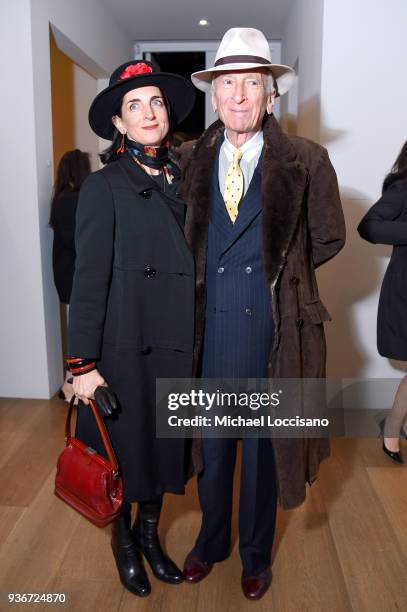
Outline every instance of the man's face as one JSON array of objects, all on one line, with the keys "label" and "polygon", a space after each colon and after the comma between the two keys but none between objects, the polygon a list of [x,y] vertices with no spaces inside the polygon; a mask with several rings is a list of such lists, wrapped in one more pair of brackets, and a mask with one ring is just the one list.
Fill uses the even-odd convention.
[{"label": "man's face", "polygon": [[224,124],[228,134],[247,135],[246,140],[261,129],[262,122],[265,112],[271,112],[275,97],[275,93],[267,94],[267,82],[264,69],[254,69],[249,72],[238,71],[222,72],[214,79],[214,87],[212,95],[212,103],[214,110],[218,112],[219,117]]}]

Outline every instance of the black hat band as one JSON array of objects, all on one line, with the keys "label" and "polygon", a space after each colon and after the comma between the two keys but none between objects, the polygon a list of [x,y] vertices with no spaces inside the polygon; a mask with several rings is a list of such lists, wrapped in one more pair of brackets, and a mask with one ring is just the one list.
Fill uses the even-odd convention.
[{"label": "black hat band", "polygon": [[269,64],[272,62],[264,58],[258,56],[244,55],[234,55],[232,56],[227,56],[219,59],[215,62],[214,66],[216,67],[220,65],[238,63],[250,63]]}]

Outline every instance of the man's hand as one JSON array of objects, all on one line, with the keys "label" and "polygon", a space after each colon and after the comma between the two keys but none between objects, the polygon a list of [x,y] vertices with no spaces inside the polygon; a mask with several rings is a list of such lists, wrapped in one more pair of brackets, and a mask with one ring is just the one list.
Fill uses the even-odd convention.
[{"label": "man's hand", "polygon": [[89,399],[94,399],[94,393],[97,387],[108,386],[107,385],[104,379],[100,374],[97,369],[95,369],[85,374],[78,376],[73,376],[73,390],[75,394],[81,401],[87,405],[89,404]]}]

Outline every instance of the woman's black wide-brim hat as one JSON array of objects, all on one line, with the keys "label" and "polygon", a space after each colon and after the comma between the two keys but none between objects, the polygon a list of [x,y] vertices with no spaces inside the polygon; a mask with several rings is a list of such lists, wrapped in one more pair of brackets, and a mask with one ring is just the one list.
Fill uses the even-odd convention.
[{"label": "woman's black wide-brim hat", "polygon": [[192,83],[185,78],[177,74],[155,71],[153,66],[150,62],[143,60],[132,60],[118,67],[112,74],[109,81],[109,86],[98,94],[90,106],[88,118],[91,128],[99,136],[109,140],[113,139],[115,129],[111,119],[119,111],[122,98],[129,91],[136,88],[148,86],[155,86],[160,88],[170,106],[169,113],[172,127],[181,122],[192,110],[195,100],[195,92]]}]

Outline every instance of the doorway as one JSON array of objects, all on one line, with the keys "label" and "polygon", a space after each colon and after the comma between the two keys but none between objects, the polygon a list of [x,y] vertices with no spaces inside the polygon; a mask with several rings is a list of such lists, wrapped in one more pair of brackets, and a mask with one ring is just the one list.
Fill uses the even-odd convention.
[{"label": "doorway", "polygon": [[[151,56],[144,59],[149,59],[161,72],[173,72],[182,76],[189,80],[191,73],[205,69],[205,52],[193,51],[191,52],[163,52],[144,54]],[[205,129],[205,94],[195,88],[196,95],[196,99],[194,107],[189,116],[177,126],[177,132],[182,140],[189,140],[198,138]]]},{"label": "doorway", "polygon": [[[51,89],[52,132],[54,181],[55,181],[59,163],[62,157],[66,152],[78,149],[89,154],[92,169],[95,170],[99,167],[98,158],[99,149],[97,136],[90,129],[87,116],[90,104],[97,93],[97,80],[77,64],[59,48],[50,28],[50,67]],[[73,240],[73,233],[72,219],[69,214],[64,213],[62,217],[66,225],[66,230],[57,232],[57,239],[56,246],[58,254],[58,261],[64,264],[58,267],[59,271],[58,277],[61,284],[61,273],[64,269],[69,279],[71,269],[67,264],[71,256],[67,256],[74,250],[70,245]],[[65,304],[60,304],[60,329],[62,350],[61,357],[63,368],[67,354],[67,309]],[[49,193],[49,200],[50,204],[53,194]]]}]

